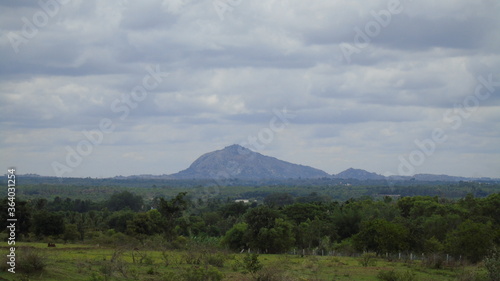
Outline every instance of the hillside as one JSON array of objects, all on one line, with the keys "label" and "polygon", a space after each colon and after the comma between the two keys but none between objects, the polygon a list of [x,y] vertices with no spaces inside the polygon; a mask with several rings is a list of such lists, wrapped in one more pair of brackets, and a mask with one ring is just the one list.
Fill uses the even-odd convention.
[{"label": "hillside", "polygon": [[358,169],[350,168],[338,174],[333,176],[334,178],[343,179],[349,179],[368,180],[376,180],[385,179],[385,177],[381,175],[364,170],[360,169]]},{"label": "hillside", "polygon": [[277,179],[300,178],[316,178],[329,177],[330,175],[321,170],[307,166],[295,164],[284,161],[252,151],[239,145],[231,145],[223,149],[207,153],[201,156],[191,164],[189,168],[169,176],[174,179],[205,179],[222,178],[226,179],[230,178],[247,179]]}]

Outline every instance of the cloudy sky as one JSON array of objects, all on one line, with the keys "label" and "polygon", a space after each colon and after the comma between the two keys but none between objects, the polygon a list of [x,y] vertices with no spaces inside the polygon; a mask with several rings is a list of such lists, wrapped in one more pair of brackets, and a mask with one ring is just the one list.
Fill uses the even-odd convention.
[{"label": "cloudy sky", "polygon": [[241,144],[257,152],[291,162],[312,166],[333,174],[352,167],[385,174],[427,173],[500,178],[500,7],[498,0],[400,1],[395,0],[365,1],[331,0],[304,1],[296,0],[196,0],[132,1],[50,0],[32,1],[9,0],[0,2],[0,161],[3,169],[16,166],[18,173],[36,173],[49,176],[90,177],[142,174],[170,174],[186,168],[200,155],[233,144]]}]

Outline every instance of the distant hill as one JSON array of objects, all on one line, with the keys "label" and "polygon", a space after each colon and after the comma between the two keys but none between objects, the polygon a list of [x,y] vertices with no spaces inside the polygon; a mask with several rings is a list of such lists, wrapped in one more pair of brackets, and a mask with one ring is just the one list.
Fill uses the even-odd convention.
[{"label": "distant hill", "polygon": [[364,170],[360,169],[359,169],[350,168],[338,174],[333,176],[334,178],[343,179],[348,179],[367,180],[381,180],[386,179],[384,176]]},{"label": "distant hill", "polygon": [[189,168],[169,176],[169,178],[176,179],[204,179],[223,178],[254,179],[258,180],[265,179],[311,178],[315,178],[330,177],[330,175],[324,171],[307,166],[295,164],[280,160],[276,158],[263,155],[252,151],[239,145],[231,145],[223,149],[207,153],[201,156],[191,164]]},{"label": "distant hill", "polygon": [[[500,178],[494,178],[484,177],[478,178],[442,175],[428,174],[417,174],[409,176],[396,175],[386,176],[360,169],[350,168],[335,175],[330,175],[324,171],[307,166],[286,162],[273,157],[263,155],[236,144],[228,146],[223,149],[207,153],[201,156],[191,164],[189,168],[174,174],[168,174],[157,175],[147,174],[124,176],[116,176],[107,180],[102,179],[98,181],[105,182],[112,180],[183,180],[182,185],[189,186],[193,181],[219,179],[229,180],[236,179],[246,180],[246,184],[257,184],[264,185],[279,182],[286,182],[290,179],[313,179],[338,181],[340,179],[344,180],[373,181],[386,180],[391,183],[412,181],[427,182],[468,182],[472,181],[481,182],[500,182]],[[34,182],[60,182],[62,178],[42,176],[35,174],[18,175],[25,180],[30,179]],[[79,182],[86,179],[76,179],[65,178],[64,181]]]},{"label": "distant hill", "polygon": [[390,176],[386,178],[389,180],[407,180],[426,181],[431,182],[429,181],[442,182],[449,182],[470,181],[497,181],[500,179],[497,179],[486,177],[477,178],[467,177],[452,176],[446,175],[424,174],[416,174],[412,176]]}]

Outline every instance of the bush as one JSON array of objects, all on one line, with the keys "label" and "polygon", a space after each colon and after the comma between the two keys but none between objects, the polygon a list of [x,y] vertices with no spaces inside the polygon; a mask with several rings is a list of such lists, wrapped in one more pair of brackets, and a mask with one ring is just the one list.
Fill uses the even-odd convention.
[{"label": "bush", "polygon": [[184,260],[186,264],[193,265],[198,265],[202,264],[203,254],[193,251],[189,251],[183,255],[183,260]]},{"label": "bush", "polygon": [[169,255],[167,251],[163,250],[161,253],[161,258],[163,262],[163,264],[166,268],[167,267],[171,264],[172,260],[171,262],[171,257]]},{"label": "bush", "polygon": [[220,267],[220,268],[224,266],[224,261],[225,263],[226,257],[221,253],[217,253],[215,254],[209,254],[205,256],[205,262],[210,265],[218,267]]},{"label": "bush", "polygon": [[181,280],[186,281],[219,281],[223,279],[225,275],[215,268],[211,266],[207,265],[208,266],[196,266],[188,268],[183,272],[180,275]]},{"label": "bush", "polygon": [[140,264],[152,265],[154,264],[154,260],[148,251],[132,251],[132,258],[134,263],[136,263],[136,262]]},{"label": "bush", "polygon": [[464,271],[460,273],[457,277],[457,281],[487,281],[488,279],[480,273],[476,271],[468,270],[464,270]]},{"label": "bush", "polygon": [[21,250],[18,256],[16,269],[18,268],[19,271],[26,273],[31,273],[43,271],[46,266],[46,262],[47,258],[42,254],[40,250],[31,248],[27,248]]},{"label": "bush", "polygon": [[384,281],[414,281],[416,280],[415,276],[416,275],[409,271],[401,272],[397,272],[393,270],[387,271],[383,271],[378,272],[377,277],[378,279]]},{"label": "bush", "polygon": [[376,255],[373,253],[364,253],[361,257],[359,261],[358,261],[360,265],[365,267],[372,266],[376,266]]},{"label": "bush", "polygon": [[178,236],[176,239],[166,244],[167,248],[175,250],[179,250],[186,249],[187,245],[189,241],[190,240],[185,237],[181,236]]},{"label": "bush", "polygon": [[339,243],[337,243],[333,245],[333,249],[337,252],[338,252],[344,255],[351,256],[355,254],[357,252],[353,244],[352,239],[348,238],[343,240]]},{"label": "bush", "polygon": [[398,273],[393,270],[387,271],[383,271],[385,270],[381,271],[377,274],[377,278],[380,280],[387,281],[398,281]]},{"label": "bush", "polygon": [[423,264],[427,267],[435,269],[441,269],[443,266],[445,262],[445,260],[443,256],[439,254],[430,254],[424,259]]},{"label": "bush", "polygon": [[109,261],[105,259],[98,262],[99,266],[98,269],[104,279],[104,280],[108,280],[114,276],[116,272],[120,274],[127,279],[128,275],[128,267],[127,263],[123,260],[123,256],[124,250],[122,249],[118,249],[113,252],[112,256]]},{"label": "bush", "polygon": [[260,270],[255,274],[254,273],[253,279],[256,281],[290,281],[295,280],[295,279],[287,274],[286,274],[285,270],[281,268],[278,266],[270,266],[264,268]]},{"label": "bush", "polygon": [[485,258],[484,263],[487,270],[490,281],[500,281],[500,249],[496,247],[492,250],[491,250],[487,257]]},{"label": "bush", "polygon": [[312,271],[316,271],[318,270],[318,266],[319,260],[317,256],[309,256],[308,258],[304,260],[303,265],[306,268]]},{"label": "bush", "polygon": [[243,260],[243,265],[244,269],[248,271],[248,272],[255,273],[261,269],[262,269],[262,265],[258,259],[258,254],[252,253],[254,254],[246,254]]}]

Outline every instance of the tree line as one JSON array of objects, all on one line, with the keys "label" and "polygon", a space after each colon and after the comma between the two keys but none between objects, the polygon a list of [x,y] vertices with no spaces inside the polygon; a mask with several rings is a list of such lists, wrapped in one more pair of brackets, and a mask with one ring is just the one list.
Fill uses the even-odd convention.
[{"label": "tree line", "polygon": [[[321,251],[335,251],[347,254],[369,251],[382,255],[401,253],[446,254],[475,263],[481,261],[491,248],[500,245],[500,193],[495,193],[483,198],[478,198],[470,194],[458,200],[452,200],[436,196],[420,196],[396,198],[384,197],[381,201],[366,197],[341,201],[332,201],[327,197],[314,192],[307,196],[295,197],[287,193],[270,193],[261,203],[253,202],[248,203],[236,202],[232,199],[211,199],[201,202],[194,202],[186,191],[169,198],[158,197],[148,200],[128,191],[115,193],[104,201],[96,201],[65,198],[21,200],[16,201],[18,220],[17,241],[54,241],[94,243],[98,241],[118,242],[125,239],[144,244],[153,237],[159,237],[176,248],[192,240],[207,241],[235,251],[250,250],[265,253],[283,253],[295,250],[313,249]],[[2,201],[3,210],[0,215],[3,229],[7,220],[7,198]],[[7,232],[1,233],[5,239]]]}]

